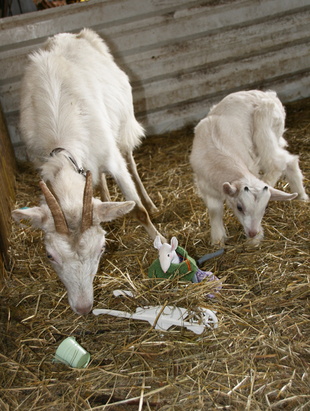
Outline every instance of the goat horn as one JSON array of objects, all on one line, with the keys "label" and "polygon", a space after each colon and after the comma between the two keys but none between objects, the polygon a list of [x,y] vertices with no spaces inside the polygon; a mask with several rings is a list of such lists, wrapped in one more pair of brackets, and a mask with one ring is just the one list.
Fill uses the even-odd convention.
[{"label": "goat horn", "polygon": [[81,233],[85,232],[88,229],[92,226],[92,198],[93,194],[92,185],[92,175],[90,171],[88,169],[86,176],[86,181],[84,190],[83,205],[82,219],[81,228]]},{"label": "goat horn", "polygon": [[47,204],[52,214],[54,220],[56,231],[57,233],[62,234],[69,234],[69,232],[67,224],[62,210],[56,199],[43,180],[42,179],[39,183],[41,189],[44,195]]}]

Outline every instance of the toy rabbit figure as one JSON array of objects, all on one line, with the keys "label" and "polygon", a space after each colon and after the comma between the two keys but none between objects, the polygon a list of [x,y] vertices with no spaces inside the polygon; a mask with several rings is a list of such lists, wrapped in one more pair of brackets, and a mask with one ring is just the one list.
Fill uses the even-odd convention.
[{"label": "toy rabbit figure", "polygon": [[[151,278],[173,278],[177,275],[181,281],[190,281],[197,284],[207,278],[210,280],[217,280],[219,279],[210,272],[205,272],[199,269],[194,259],[188,255],[188,253],[182,248],[178,246],[178,241],[176,237],[172,237],[170,245],[167,243],[162,244],[159,236],[156,236],[154,243],[154,247],[159,250],[159,257],[151,265],[149,269],[148,276]],[[207,295],[211,298],[215,297],[212,293]]]}]

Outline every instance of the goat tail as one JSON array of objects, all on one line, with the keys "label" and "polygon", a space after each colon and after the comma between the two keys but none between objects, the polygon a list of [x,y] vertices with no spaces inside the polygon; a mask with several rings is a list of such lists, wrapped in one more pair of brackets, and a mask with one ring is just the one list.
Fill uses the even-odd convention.
[{"label": "goat tail", "polygon": [[261,100],[253,112],[253,140],[257,147],[259,147],[263,144],[268,150],[268,145],[276,146],[280,145],[282,148],[287,144],[283,137],[285,120],[285,111],[279,99],[273,96],[269,96],[266,98]]},{"label": "goat tail", "polygon": [[265,173],[270,174],[280,174],[284,171],[291,156],[284,148],[287,144],[285,139],[283,137],[285,121],[285,112],[282,104],[275,94],[268,93],[265,98],[259,102],[253,114],[253,140],[260,159],[260,163]]},{"label": "goat tail", "polygon": [[101,53],[101,54],[110,59],[113,60],[113,58],[108,47],[103,40],[97,33],[92,30],[88,28],[83,28],[76,36],[77,39],[83,39],[87,40],[92,47]]},{"label": "goat tail", "polygon": [[121,152],[125,153],[126,152],[131,152],[140,145],[142,140],[145,136],[145,131],[142,125],[135,119],[134,115],[129,115],[131,116],[127,116],[126,122],[122,126],[120,130],[120,136],[119,143],[121,147]]}]

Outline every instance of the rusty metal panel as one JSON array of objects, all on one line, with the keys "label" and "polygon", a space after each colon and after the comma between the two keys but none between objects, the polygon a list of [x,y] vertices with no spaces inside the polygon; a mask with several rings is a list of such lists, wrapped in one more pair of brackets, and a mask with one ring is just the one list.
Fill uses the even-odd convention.
[{"label": "rusty metal panel", "polygon": [[310,96],[310,52],[310,0],[223,0],[219,1],[161,0],[95,0],[87,3],[82,3],[0,20],[0,99],[3,105],[15,151],[20,158],[23,152],[18,129],[18,114],[20,81],[27,59],[27,54],[36,49],[51,35],[63,31],[78,31],[85,26],[93,28],[106,40],[118,64],[126,71],[132,81],[135,110],[137,116],[149,133],[160,133],[166,130],[179,128],[188,123],[196,123],[206,114],[210,106],[230,92],[242,89],[261,88],[271,88],[276,90],[283,103]]}]

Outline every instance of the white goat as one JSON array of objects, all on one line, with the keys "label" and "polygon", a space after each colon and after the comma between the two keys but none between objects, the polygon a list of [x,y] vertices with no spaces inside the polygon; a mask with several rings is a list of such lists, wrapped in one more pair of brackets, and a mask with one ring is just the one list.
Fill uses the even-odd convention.
[{"label": "white goat", "polygon": [[[32,55],[22,83],[20,121],[22,135],[31,159],[40,170],[43,180],[40,184],[44,194],[40,207],[15,210],[12,214],[15,220],[29,219],[33,226],[44,230],[47,256],[67,289],[70,306],[77,314],[85,315],[91,310],[93,303],[93,278],[97,271],[100,257],[105,245],[105,233],[100,226],[100,222],[109,221],[126,213],[131,210],[153,239],[159,234],[149,219],[148,211],[153,212],[156,208],[148,196],[139,178],[132,153],[144,135],[143,129],[134,117],[131,88],[127,76],[115,63],[106,45],[97,34],[85,28],[78,35],[63,33],[49,38],[41,50]],[[102,200],[109,200],[104,173],[110,173],[117,182],[127,201],[123,203],[102,202],[92,197],[92,179],[95,186],[102,180]],[[85,183],[84,169],[90,171]]]},{"label": "white goat", "polygon": [[[252,243],[257,244],[263,237],[262,219],[269,200],[291,200],[298,196],[300,200],[309,200],[302,183],[303,177],[298,164],[298,157],[290,154],[284,149],[286,142],[282,136],[284,132],[285,116],[284,108],[274,92],[264,92],[255,90],[233,93],[229,95],[211,109],[207,117],[200,121],[196,128],[190,160],[197,182],[200,193],[208,209],[211,227],[211,236],[212,244],[224,243],[227,237],[223,224],[223,203],[225,199],[244,228],[247,236],[251,238]],[[273,188],[277,181],[282,175],[286,177],[294,194],[288,194]]]}]

